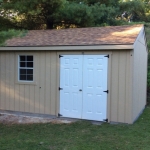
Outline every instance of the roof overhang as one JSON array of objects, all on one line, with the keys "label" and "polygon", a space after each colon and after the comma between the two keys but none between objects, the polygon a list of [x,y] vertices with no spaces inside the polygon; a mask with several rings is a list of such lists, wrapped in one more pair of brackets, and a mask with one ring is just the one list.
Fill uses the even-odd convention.
[{"label": "roof overhang", "polygon": [[30,50],[37,51],[45,50],[48,51],[64,50],[70,51],[68,50],[124,50],[122,49],[130,50],[134,48],[133,45],[134,44],[130,44],[128,45],[85,45],[81,46],[83,45],[77,46],[78,45],[64,46],[44,46],[28,47],[0,47],[0,51],[23,51],[21,50],[26,51]]}]

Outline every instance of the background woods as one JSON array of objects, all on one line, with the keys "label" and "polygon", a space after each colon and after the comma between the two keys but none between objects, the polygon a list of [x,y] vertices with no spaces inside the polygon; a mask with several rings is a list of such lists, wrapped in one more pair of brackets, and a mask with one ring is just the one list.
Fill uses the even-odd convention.
[{"label": "background woods", "polygon": [[34,0],[30,1],[22,0],[23,1],[17,0],[0,0],[0,30],[4,30],[12,28],[19,29],[50,29],[57,28],[80,27],[98,26],[115,25],[121,25],[131,21],[141,21],[150,22],[150,3],[146,0],[137,0],[131,1],[127,0],[125,1],[115,0],[117,1],[109,0],[70,0],[51,0],[53,1],[45,0]]}]

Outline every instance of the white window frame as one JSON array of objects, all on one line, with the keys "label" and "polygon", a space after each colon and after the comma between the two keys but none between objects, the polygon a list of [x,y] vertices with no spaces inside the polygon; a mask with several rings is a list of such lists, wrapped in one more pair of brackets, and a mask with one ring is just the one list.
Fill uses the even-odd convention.
[{"label": "white window frame", "polygon": [[[30,54],[22,54],[18,55],[18,81],[20,82],[33,83],[34,81],[34,55]],[[32,69],[33,71],[33,80],[32,81],[30,80],[20,80],[20,69]],[[33,67],[20,67],[20,56],[33,56]]]}]

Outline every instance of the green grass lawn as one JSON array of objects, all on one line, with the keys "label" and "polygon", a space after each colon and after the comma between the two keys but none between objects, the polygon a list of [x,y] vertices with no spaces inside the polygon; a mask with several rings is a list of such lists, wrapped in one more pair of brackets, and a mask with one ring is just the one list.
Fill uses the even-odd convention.
[{"label": "green grass lawn", "polygon": [[99,125],[93,125],[87,121],[80,121],[75,123],[69,124],[54,124],[50,123],[44,124],[17,125],[8,125],[0,124],[0,150],[150,150],[150,106],[148,106],[144,112],[138,120],[132,125],[122,124],[114,125],[106,123]]}]

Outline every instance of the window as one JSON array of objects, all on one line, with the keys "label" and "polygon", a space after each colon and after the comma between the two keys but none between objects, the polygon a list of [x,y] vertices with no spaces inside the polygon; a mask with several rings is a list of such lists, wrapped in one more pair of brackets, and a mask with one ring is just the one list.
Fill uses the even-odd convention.
[{"label": "window", "polygon": [[19,74],[19,81],[33,81],[33,65],[34,67],[33,60],[33,56],[29,55],[20,55],[19,58],[19,64],[18,62],[19,68],[18,67],[19,71],[18,69]]}]

